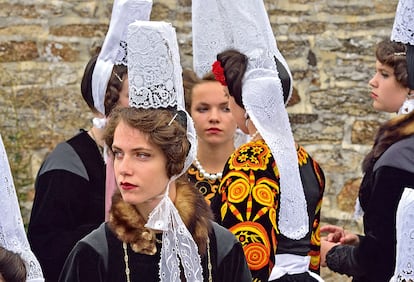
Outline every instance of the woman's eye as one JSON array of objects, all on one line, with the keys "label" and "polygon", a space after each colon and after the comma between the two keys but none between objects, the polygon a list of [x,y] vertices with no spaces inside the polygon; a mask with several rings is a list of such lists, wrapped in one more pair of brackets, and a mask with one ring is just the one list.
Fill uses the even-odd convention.
[{"label": "woman's eye", "polygon": [[230,108],[228,107],[224,107],[223,110],[223,112],[230,112]]},{"label": "woman's eye", "polygon": [[150,157],[150,154],[141,152],[137,152],[139,153],[136,153],[136,157],[142,159],[146,159]]},{"label": "woman's eye", "polygon": [[197,112],[203,113],[204,112],[208,111],[208,108],[204,107],[199,107],[198,109],[197,107]]},{"label": "woman's eye", "polygon": [[122,152],[117,150],[113,150],[113,154],[116,159],[120,159],[122,156]]},{"label": "woman's eye", "polygon": [[389,74],[384,72],[381,73],[381,74],[384,78],[388,78],[389,76]]}]

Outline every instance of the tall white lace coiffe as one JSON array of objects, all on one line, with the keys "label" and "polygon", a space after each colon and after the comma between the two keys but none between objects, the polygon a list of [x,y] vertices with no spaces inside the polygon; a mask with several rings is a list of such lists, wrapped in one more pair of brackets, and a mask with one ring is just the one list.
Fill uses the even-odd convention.
[{"label": "tall white lace coiffe", "polygon": [[25,263],[27,272],[27,281],[36,282],[44,281],[42,271],[39,263],[30,248],[26,235],[21,214],[14,184],[12,176],[6,151],[0,133],[0,215],[0,245],[6,249],[18,254],[22,257]]},{"label": "tall white lace coiffe", "polygon": [[[269,147],[275,159],[280,175],[280,210],[278,226],[282,234],[293,239],[299,239],[305,236],[309,230],[309,220],[307,212],[307,206],[299,171],[298,159],[292,132],[283,97],[282,84],[276,66],[275,57],[281,62],[292,78],[288,65],[277,46],[264,4],[262,0],[193,0],[193,46],[195,46],[194,59],[199,67],[197,71],[202,73],[208,64],[212,64],[216,60],[214,56],[218,53],[232,47],[248,56],[248,66],[243,80],[242,93],[243,104],[250,118]],[[292,91],[292,87],[289,94],[290,98]]]},{"label": "tall white lace coiffe", "polygon": [[177,111],[183,111],[187,118],[187,137],[191,145],[190,150],[186,158],[183,170],[178,175],[174,175],[169,181],[161,201],[150,214],[146,227],[163,231],[163,242],[161,251],[160,270],[159,276],[161,281],[180,281],[180,265],[182,266],[187,281],[203,281],[201,261],[197,245],[181,218],[176,208],[169,197],[169,187],[170,183],[186,172],[195,158],[197,150],[197,146],[195,130],[191,117],[185,110],[183,85],[182,80],[182,71],[177,40],[175,30],[170,23],[162,22],[156,22],[138,21],[128,26],[127,41],[128,51],[129,103],[131,107],[155,110],[176,107]]},{"label": "tall white lace coiffe", "polygon": [[394,21],[393,28],[391,34],[391,41],[401,42],[401,43],[414,45],[414,0],[399,0],[397,7],[396,14]]},{"label": "tall white lace coiffe", "polygon": [[137,20],[149,20],[152,8],[153,0],[115,0],[113,5],[111,18],[108,30],[94,69],[92,79],[92,91],[95,108],[101,113],[105,115],[104,102],[107,85],[114,65],[127,65],[127,50],[126,43],[127,25]]}]

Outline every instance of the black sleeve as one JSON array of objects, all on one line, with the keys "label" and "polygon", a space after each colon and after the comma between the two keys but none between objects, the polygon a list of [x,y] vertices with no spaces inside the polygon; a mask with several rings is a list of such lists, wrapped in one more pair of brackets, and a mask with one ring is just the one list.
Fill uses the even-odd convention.
[{"label": "black sleeve", "polygon": [[357,261],[355,254],[355,246],[347,245],[336,245],[327,253],[326,258],[327,266],[332,270],[336,272],[341,274],[345,274],[349,276],[355,276],[357,277],[362,275],[363,271],[360,267]]},{"label": "black sleeve", "polygon": [[244,253],[240,243],[236,242],[230,252],[223,258],[222,263],[218,267],[218,276],[223,278],[219,281],[234,282],[251,282],[252,280],[251,274],[245,259]]},{"label": "black sleeve", "polygon": [[329,268],[340,273],[355,276],[363,276],[368,277],[374,281],[389,281],[394,270],[396,253],[396,212],[404,187],[413,187],[414,183],[414,174],[407,171],[391,167],[384,166],[375,171],[373,186],[371,195],[364,214],[364,228],[365,236],[361,237],[359,245],[355,247],[351,246],[337,246],[331,249],[328,253],[326,259]]},{"label": "black sleeve", "polygon": [[88,244],[82,241],[79,241],[69,255],[64,265],[61,273],[59,278],[59,282],[88,282],[93,281],[98,282],[102,282],[106,281],[106,276],[105,265],[103,257],[92,247]]}]

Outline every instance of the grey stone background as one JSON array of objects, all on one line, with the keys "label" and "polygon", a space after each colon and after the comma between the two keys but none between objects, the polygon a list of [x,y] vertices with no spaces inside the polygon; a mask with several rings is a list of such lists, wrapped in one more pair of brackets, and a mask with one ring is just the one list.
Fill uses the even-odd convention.
[{"label": "grey stone background", "polygon": [[[361,176],[361,161],[372,145],[373,136],[379,124],[391,116],[375,112],[371,106],[368,83],[374,72],[375,59],[374,52],[376,43],[382,39],[390,36],[397,0],[265,0],[272,25],[279,47],[289,64],[294,77],[294,94],[288,109],[296,141],[304,146],[323,167],[326,177],[326,189],[322,212],[322,223],[336,223],[356,231],[360,230],[360,222],[353,220],[354,204]],[[84,67],[94,49],[102,43],[107,30],[113,1],[107,0],[98,1],[0,0],[0,131],[6,146],[21,204],[23,217],[27,223],[34,194],[33,185],[34,178],[45,155],[60,141],[70,137],[80,128],[90,128],[91,116],[80,95],[80,81]],[[151,19],[169,21],[176,27],[183,67],[192,67],[191,0],[154,0]],[[348,277],[333,274],[324,268],[323,275],[326,281],[348,281]]]}]

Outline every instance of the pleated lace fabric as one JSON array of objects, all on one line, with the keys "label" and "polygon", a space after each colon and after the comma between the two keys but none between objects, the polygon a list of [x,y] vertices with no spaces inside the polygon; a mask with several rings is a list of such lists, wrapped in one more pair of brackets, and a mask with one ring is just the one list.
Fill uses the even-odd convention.
[{"label": "pleated lace fabric", "polygon": [[395,282],[410,281],[414,281],[414,188],[405,188],[398,206],[396,218],[397,245],[396,252],[396,265],[394,275],[390,281]]},{"label": "pleated lace fabric", "polygon": [[0,136],[0,215],[0,245],[7,249],[20,255],[25,262],[27,271],[27,281],[44,281],[42,271],[39,263],[30,248],[26,235],[15,188],[7,156],[1,135]]}]

